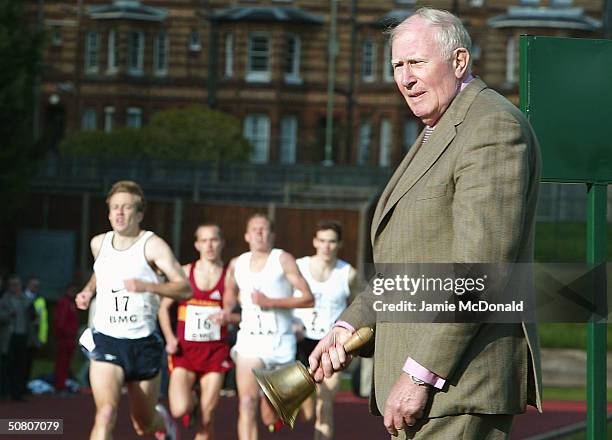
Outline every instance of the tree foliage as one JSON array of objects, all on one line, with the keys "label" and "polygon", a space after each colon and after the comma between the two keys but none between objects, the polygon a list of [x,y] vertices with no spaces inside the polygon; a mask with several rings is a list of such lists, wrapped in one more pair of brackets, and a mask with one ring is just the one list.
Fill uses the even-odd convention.
[{"label": "tree foliage", "polygon": [[41,158],[41,152],[33,137],[34,87],[36,76],[40,69],[43,34],[28,21],[23,0],[0,0],[0,140],[0,194],[4,206],[9,207],[23,194],[30,179],[36,170],[37,161]]},{"label": "tree foliage", "polygon": [[140,129],[130,128],[122,128],[109,133],[97,131],[81,131],[73,133],[65,138],[61,143],[59,148],[61,153],[70,156],[86,157],[106,159],[129,159],[141,157],[143,152],[142,143],[142,134]]},{"label": "tree foliage", "polygon": [[151,120],[144,133],[144,147],[148,156],[158,158],[220,161],[224,160],[241,160],[247,158],[249,149],[248,144],[243,137],[239,120],[232,116],[201,105],[196,105],[188,107],[173,109],[158,113]]},{"label": "tree foliage", "polygon": [[248,157],[249,145],[242,135],[239,120],[227,114],[212,110],[206,106],[197,105],[188,107],[173,109],[157,113],[146,126],[140,129],[122,129],[109,133],[90,131],[77,132],[65,137],[60,146],[60,151],[66,155],[105,158],[146,158],[166,160],[191,160],[222,161],[243,160]]}]

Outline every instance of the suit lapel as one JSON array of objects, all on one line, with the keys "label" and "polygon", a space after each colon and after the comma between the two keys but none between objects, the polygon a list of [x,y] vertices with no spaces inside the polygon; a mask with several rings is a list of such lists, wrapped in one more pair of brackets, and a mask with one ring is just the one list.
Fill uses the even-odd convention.
[{"label": "suit lapel", "polygon": [[423,131],[392,177],[385,189],[380,199],[373,218],[371,234],[373,244],[380,225],[386,216],[398,202],[434,164],[450,144],[456,135],[456,126],[463,121],[468,110],[475,98],[486,86],[480,79],[474,78],[468,85],[453,101],[437,125],[426,144],[418,148],[413,148],[422,142]]},{"label": "suit lapel", "polygon": [[380,197],[373,217],[371,229],[371,239],[374,239],[376,230],[382,218],[382,213],[386,206],[389,197],[400,179],[401,179],[416,153],[420,148],[425,132],[423,129],[418,137],[396,169],[386,186]]}]

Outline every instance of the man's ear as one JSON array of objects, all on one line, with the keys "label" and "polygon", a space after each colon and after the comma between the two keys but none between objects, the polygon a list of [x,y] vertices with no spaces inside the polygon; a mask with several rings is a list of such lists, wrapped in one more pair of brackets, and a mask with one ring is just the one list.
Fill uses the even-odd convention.
[{"label": "man's ear", "polygon": [[453,51],[453,64],[455,75],[458,79],[463,78],[469,67],[471,56],[469,52],[466,48],[458,48]]}]

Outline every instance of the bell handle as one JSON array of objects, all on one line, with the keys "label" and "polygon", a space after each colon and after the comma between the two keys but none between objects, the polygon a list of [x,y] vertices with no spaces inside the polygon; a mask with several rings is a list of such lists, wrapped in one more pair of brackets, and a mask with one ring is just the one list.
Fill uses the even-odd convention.
[{"label": "bell handle", "polygon": [[355,353],[357,351],[361,348],[371,340],[374,334],[374,330],[369,326],[365,326],[360,328],[353,333],[343,346],[344,349],[347,354]]}]

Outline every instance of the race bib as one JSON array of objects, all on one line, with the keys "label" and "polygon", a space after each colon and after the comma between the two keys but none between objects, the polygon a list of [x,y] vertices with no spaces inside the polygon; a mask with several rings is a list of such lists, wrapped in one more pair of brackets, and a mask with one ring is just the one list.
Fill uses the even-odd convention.
[{"label": "race bib", "polygon": [[263,310],[258,306],[250,306],[252,307],[243,308],[241,320],[240,328],[252,335],[276,335],[278,330],[277,331],[276,315],[274,311],[267,310]]},{"label": "race bib", "polygon": [[221,311],[221,308],[217,306],[205,306],[187,305],[186,309],[185,324],[185,332],[184,337],[186,341],[202,342],[217,341],[221,339],[221,326],[208,319],[210,315]]},{"label": "race bib", "polygon": [[316,307],[304,315],[303,323],[306,328],[306,333],[309,338],[314,339],[320,339],[325,336],[333,324],[331,316],[331,309],[324,307]]}]

